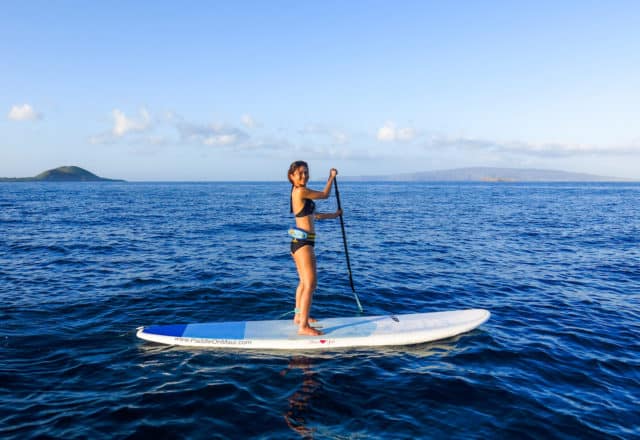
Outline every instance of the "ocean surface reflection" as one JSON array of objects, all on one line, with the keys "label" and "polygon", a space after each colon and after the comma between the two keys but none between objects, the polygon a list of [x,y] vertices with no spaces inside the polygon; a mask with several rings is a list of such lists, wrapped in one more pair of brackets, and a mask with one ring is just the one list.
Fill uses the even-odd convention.
[{"label": "ocean surface reflection", "polygon": [[[8,439],[45,438],[331,439],[336,438],[543,438],[618,439],[639,438],[640,354],[640,184],[539,184],[345,183],[340,184],[355,285],[368,316],[476,308],[491,310],[491,320],[472,332],[440,342],[404,347],[302,353],[231,351],[165,347],[136,339],[138,325],[274,319],[292,309],[297,277],[288,250],[288,184],[282,183],[0,184],[0,437]],[[318,225],[319,286],[312,311],[317,318],[356,315],[357,311],[349,286],[339,223],[323,222]],[[334,200],[322,202],[321,210],[335,210]]]}]

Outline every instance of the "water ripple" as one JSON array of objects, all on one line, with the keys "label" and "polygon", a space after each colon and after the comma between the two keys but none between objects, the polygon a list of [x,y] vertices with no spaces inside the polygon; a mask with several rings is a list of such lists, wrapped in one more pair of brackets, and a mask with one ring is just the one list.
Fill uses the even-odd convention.
[{"label": "water ripple", "polygon": [[[491,309],[493,318],[479,329],[455,338],[416,346],[301,353],[229,351],[167,347],[137,341],[134,329],[145,324],[277,318],[291,311],[297,278],[288,249],[288,184],[0,184],[0,438],[320,438],[640,438],[637,410],[640,403],[640,221],[635,210],[640,204],[639,184],[457,184],[345,183],[341,186],[355,285],[368,314],[407,313],[477,307]],[[339,223],[320,222],[318,228],[319,288],[314,299],[314,315],[341,316],[357,313],[345,266]],[[318,202],[321,211],[335,210],[335,200]]]}]

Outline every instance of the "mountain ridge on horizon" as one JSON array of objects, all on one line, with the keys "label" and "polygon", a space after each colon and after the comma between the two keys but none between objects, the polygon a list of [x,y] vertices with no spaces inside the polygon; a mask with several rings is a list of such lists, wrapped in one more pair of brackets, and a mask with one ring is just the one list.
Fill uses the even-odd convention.
[{"label": "mountain ridge on horizon", "polygon": [[639,180],[635,179],[563,171],[559,170],[550,170],[530,168],[473,167],[465,167],[452,169],[383,175],[363,176],[344,176],[341,180],[350,181],[396,181],[400,182],[425,181],[459,181],[482,182],[633,182]]}]

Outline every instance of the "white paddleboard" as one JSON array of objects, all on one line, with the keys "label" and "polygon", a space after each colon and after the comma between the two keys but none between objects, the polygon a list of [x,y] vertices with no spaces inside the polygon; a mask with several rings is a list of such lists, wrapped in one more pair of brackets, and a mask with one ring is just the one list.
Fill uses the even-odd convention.
[{"label": "white paddleboard", "polygon": [[481,309],[464,310],[428,313],[322,319],[312,325],[324,333],[319,336],[302,336],[297,334],[298,328],[291,320],[246,321],[167,325],[155,325],[138,328],[137,338],[164,344],[189,346],[254,349],[283,349],[288,350],[372,346],[406,345],[422,343],[451,337],[474,329],[489,319],[491,312]]}]

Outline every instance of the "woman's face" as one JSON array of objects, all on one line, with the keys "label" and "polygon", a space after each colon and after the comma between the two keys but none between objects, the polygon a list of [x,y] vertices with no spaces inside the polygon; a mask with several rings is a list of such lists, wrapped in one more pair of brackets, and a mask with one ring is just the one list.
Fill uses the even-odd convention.
[{"label": "woman's face", "polygon": [[294,172],[290,175],[293,183],[297,186],[305,186],[309,179],[309,172],[307,166],[300,166],[294,170]]}]

